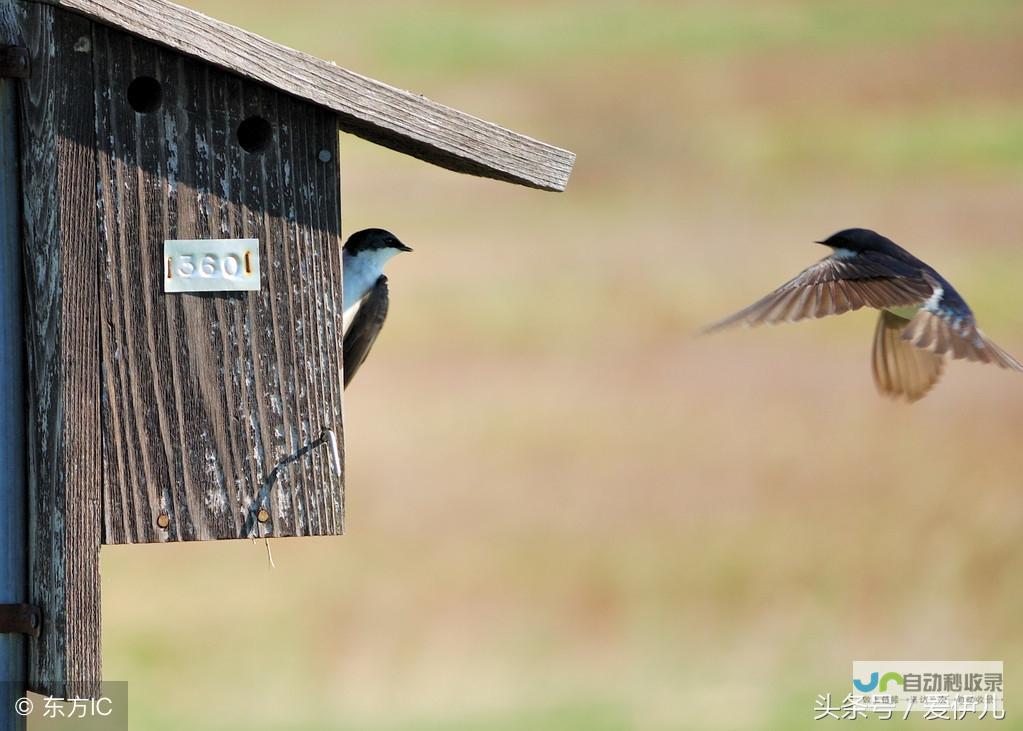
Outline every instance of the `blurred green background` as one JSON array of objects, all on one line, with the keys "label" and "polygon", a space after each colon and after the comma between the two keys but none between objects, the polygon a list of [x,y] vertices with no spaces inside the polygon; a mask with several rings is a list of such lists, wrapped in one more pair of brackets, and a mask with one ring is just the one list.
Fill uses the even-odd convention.
[{"label": "blurred green background", "polygon": [[854,659],[993,659],[1006,661],[1010,728],[1023,728],[1013,679],[1023,657],[1023,555],[1020,551],[1023,377],[986,367],[955,362],[930,397],[910,408],[876,396],[868,367],[873,314],[698,339],[698,326],[744,306],[827,252],[809,242],[854,224],[879,229],[939,268],[970,301],[988,335],[1023,356],[1023,4],[1017,0],[534,1],[188,0],[199,10],[390,83],[570,149],[580,156],[568,192],[557,195],[456,175],[343,135],[345,230],[385,225],[417,250],[391,264],[392,306],[388,324],[347,398],[348,536],[274,542],[277,570],[268,570],[263,545],[244,542],[103,549],[104,674],[130,683],[133,729],[612,730],[811,728],[816,694],[845,695]]}]

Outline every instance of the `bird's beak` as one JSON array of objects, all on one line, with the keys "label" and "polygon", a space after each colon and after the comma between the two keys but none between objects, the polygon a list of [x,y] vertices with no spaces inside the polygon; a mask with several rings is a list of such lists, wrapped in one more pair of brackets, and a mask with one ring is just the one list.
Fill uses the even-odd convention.
[{"label": "bird's beak", "polygon": [[826,245],[825,241],[814,241],[813,243],[819,244],[822,245]]},{"label": "bird's beak", "polygon": [[398,247],[399,251],[406,252],[412,252],[413,250],[412,248],[402,243],[399,243]]}]

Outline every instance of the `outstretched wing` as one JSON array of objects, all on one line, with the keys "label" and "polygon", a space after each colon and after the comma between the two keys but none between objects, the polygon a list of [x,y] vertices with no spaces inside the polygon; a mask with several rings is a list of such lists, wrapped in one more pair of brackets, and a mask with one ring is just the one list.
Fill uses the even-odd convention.
[{"label": "outstretched wing", "polygon": [[386,276],[381,275],[373,287],[361,301],[349,327],[345,330],[343,338],[343,356],[344,384],[346,388],[368,355],[385,321],[389,306],[389,294]]},{"label": "outstretched wing", "polygon": [[903,275],[881,261],[861,255],[841,256],[832,255],[821,260],[754,304],[706,328],[704,332],[712,332],[734,325],[754,326],[766,323],[793,322],[804,319],[840,314],[867,306],[879,309],[923,304],[933,293],[933,286],[922,278]]}]

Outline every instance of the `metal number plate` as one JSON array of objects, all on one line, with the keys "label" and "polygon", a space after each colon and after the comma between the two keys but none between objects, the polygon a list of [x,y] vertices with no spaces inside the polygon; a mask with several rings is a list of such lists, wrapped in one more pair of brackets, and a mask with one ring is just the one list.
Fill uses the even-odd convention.
[{"label": "metal number plate", "polygon": [[164,291],[168,293],[230,291],[258,291],[260,287],[259,239],[222,239],[218,240],[167,240],[164,244]]}]

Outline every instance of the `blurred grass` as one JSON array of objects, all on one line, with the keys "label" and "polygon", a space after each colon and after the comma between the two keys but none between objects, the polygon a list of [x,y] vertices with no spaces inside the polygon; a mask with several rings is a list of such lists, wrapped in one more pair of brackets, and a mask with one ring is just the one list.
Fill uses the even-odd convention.
[{"label": "blurred grass", "polygon": [[1023,4],[1003,0],[691,2],[292,2],[193,0],[205,12],[576,151],[580,158],[567,194],[552,195],[455,175],[345,136],[342,141],[346,230],[384,224],[417,249],[391,265],[392,307],[387,327],[346,401],[349,535],[341,540],[275,541],[276,571],[267,571],[263,546],[241,543],[104,549],[104,639],[107,676],[130,681],[132,728],[251,729],[808,729],[816,693],[845,694],[852,660],[869,658],[1004,659],[1007,665],[1012,729],[1011,680],[1021,659],[1020,436],[1023,392],[1015,374],[956,363],[928,399],[910,408],[876,398],[869,375],[870,314],[708,338],[691,337],[699,326],[746,304],[826,252],[809,242],[850,224],[878,228],[939,268],[971,302],[986,332],[1011,351],[1023,353],[1021,300]]}]

